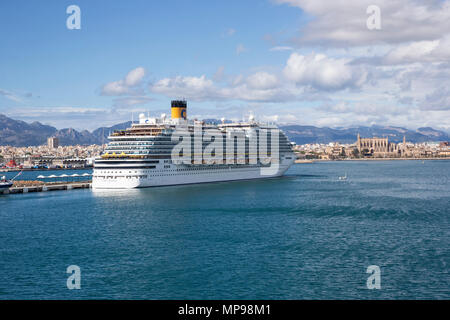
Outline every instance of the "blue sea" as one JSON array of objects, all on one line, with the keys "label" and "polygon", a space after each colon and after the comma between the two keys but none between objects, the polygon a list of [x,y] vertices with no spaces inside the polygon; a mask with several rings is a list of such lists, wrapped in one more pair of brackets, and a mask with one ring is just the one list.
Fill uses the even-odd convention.
[{"label": "blue sea", "polygon": [[[0,196],[0,299],[450,299],[450,160],[423,161],[348,161],[299,164],[292,166],[284,177],[274,179],[155,188],[110,192],[96,192],[86,189]],[[81,290],[69,290],[66,285],[68,265],[78,265],[81,271]],[[370,274],[365,272],[370,265],[380,266],[381,289],[368,290],[366,283]],[[341,181],[337,178],[346,174],[349,179]]]}]

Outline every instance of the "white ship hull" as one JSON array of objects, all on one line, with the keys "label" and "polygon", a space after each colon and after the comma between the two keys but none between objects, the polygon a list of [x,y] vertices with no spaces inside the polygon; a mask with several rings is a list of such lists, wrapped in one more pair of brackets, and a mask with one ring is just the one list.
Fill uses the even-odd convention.
[{"label": "white ship hull", "polygon": [[163,165],[158,165],[156,169],[122,169],[117,166],[110,169],[94,169],[92,186],[93,190],[116,189],[126,189],[177,185],[207,183],[268,178],[282,176],[294,162],[294,156],[289,159],[284,159],[280,165],[271,169],[258,167],[234,166],[226,168],[216,169],[210,169],[206,167],[193,168],[189,168],[182,170],[177,170],[177,166],[172,164],[170,168],[162,169]]}]

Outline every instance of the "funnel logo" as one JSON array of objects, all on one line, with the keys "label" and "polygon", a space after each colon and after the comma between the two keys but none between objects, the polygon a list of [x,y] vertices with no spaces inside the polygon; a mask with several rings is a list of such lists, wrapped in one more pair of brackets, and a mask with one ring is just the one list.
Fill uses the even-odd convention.
[{"label": "funnel logo", "polygon": [[182,109],[181,112],[181,117],[184,119],[186,119],[186,109]]}]

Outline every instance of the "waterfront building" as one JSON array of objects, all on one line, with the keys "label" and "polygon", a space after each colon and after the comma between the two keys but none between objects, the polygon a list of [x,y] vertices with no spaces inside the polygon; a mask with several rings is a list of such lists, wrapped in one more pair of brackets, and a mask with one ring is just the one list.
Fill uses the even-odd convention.
[{"label": "waterfront building", "polygon": [[52,149],[54,149],[58,148],[59,144],[59,139],[56,137],[49,137],[47,140],[47,146]]},{"label": "waterfront building", "polygon": [[67,159],[63,158],[59,158],[57,159],[53,159],[52,164],[52,166],[62,168],[83,168],[87,166],[87,160],[85,159],[75,158]]},{"label": "waterfront building", "polygon": [[325,150],[326,155],[328,155],[329,159],[331,159],[345,156],[345,147],[337,143],[333,143],[335,144],[330,144]]}]

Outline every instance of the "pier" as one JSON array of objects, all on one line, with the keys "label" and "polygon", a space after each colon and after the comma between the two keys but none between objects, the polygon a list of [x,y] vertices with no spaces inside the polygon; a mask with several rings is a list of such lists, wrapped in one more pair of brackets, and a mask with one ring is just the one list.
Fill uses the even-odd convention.
[{"label": "pier", "polygon": [[91,188],[91,181],[84,181],[82,182],[71,182],[67,183],[49,184],[36,185],[24,186],[14,186],[6,190],[0,191],[0,194],[15,194],[19,193],[38,192],[43,192],[60,190],[64,190],[83,189]]}]

